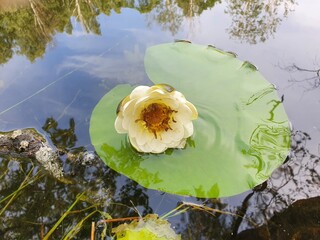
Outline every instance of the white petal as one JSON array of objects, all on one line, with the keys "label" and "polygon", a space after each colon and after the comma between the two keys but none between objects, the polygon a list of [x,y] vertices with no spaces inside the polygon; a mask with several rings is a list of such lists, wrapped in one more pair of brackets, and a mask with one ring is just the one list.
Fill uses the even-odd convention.
[{"label": "white petal", "polygon": [[151,90],[149,94],[150,95],[160,95],[158,94],[163,95],[164,95],[167,93],[163,90],[158,88],[151,88]]},{"label": "white petal", "polygon": [[139,122],[131,121],[130,122],[128,128],[128,132],[129,136],[133,137],[137,138],[135,137],[139,134],[139,130],[140,132],[142,127],[143,129],[143,127]]},{"label": "white petal", "polygon": [[169,148],[184,148],[186,143],[186,139],[184,138],[179,141],[172,142],[166,146]]},{"label": "white petal", "polygon": [[193,120],[197,118],[198,116],[198,114],[197,110],[193,104],[187,101],[186,104],[188,106],[192,113],[191,119]]},{"label": "white petal", "polygon": [[167,94],[168,92],[162,87],[158,85],[154,85],[151,87],[150,88],[149,92],[157,91],[163,93],[163,94]]},{"label": "white petal", "polygon": [[165,97],[165,92],[162,91],[162,90],[156,89],[158,90],[151,91],[150,93],[146,94],[145,95],[140,97],[137,103],[137,104],[142,102],[146,102],[148,101],[153,103],[159,101],[163,98]]},{"label": "white petal", "polygon": [[192,114],[192,119],[196,119],[198,117],[198,113],[197,110],[193,104],[186,100],[183,94],[177,91],[175,91],[174,96],[177,101],[179,101],[184,104],[191,110]]},{"label": "white petal", "polygon": [[119,111],[121,111],[119,112],[123,111],[123,108],[126,103],[130,101],[130,95],[127,96],[122,100],[120,104],[121,104],[120,107]]},{"label": "white petal", "polygon": [[180,104],[179,102],[172,98],[163,98],[161,101],[167,106],[168,106],[173,110],[177,110]]},{"label": "white petal", "polygon": [[127,133],[127,130],[123,128],[122,124],[123,118],[122,118],[118,116],[117,115],[115,122],[114,126],[115,126],[116,131],[121,134],[123,133]]},{"label": "white petal", "polygon": [[189,107],[184,104],[181,104],[178,109],[174,116],[174,119],[178,122],[182,124],[186,123],[190,121],[192,116],[192,112]]},{"label": "white petal", "polygon": [[184,127],[180,124],[178,123],[173,126],[173,130],[177,140],[181,140],[179,139],[183,138],[184,134]]},{"label": "white petal", "polygon": [[162,143],[161,141],[157,139],[153,139],[152,141],[147,144],[150,146],[152,154],[153,153],[159,153],[164,152],[167,148],[166,144]]},{"label": "white petal", "polygon": [[152,134],[140,123],[131,122],[128,133],[130,139],[133,139],[135,146],[136,149],[140,149],[140,151],[144,151],[145,147],[143,146],[145,145],[149,142],[150,142],[155,138],[153,134]]},{"label": "white petal", "polygon": [[140,97],[135,103],[135,107],[136,107],[147,102],[147,100],[151,99],[150,98],[148,94],[147,96]]},{"label": "white petal", "polygon": [[130,137],[129,135],[129,139],[131,144],[136,150],[140,152],[144,152],[137,143],[135,138],[134,137]]},{"label": "white petal", "polygon": [[148,142],[152,141],[155,138],[153,134],[151,133],[146,129],[144,129],[140,128],[140,130],[136,136],[137,143],[140,145],[144,145]]},{"label": "white petal", "polygon": [[190,137],[193,133],[194,130],[193,125],[193,124],[190,120],[189,122],[184,124],[183,127],[184,125],[184,131],[185,129],[184,134],[184,138],[186,138]]},{"label": "white petal", "polygon": [[141,118],[141,112],[146,108],[148,104],[145,102],[137,102],[135,105],[134,109],[132,113],[132,118],[134,118],[136,120]]},{"label": "white petal", "polygon": [[[154,96],[150,95],[146,97],[144,97],[136,101],[135,103],[133,115],[134,118],[139,118],[143,109],[146,109],[150,104],[155,103],[161,103],[163,102],[166,106],[167,104],[163,101],[162,96]],[[156,93],[154,94],[158,95],[160,94]]]},{"label": "white petal", "polygon": [[186,139],[182,139],[182,141],[180,141],[179,145],[176,146],[176,148],[184,148],[186,144]]},{"label": "white petal", "polygon": [[129,114],[127,113],[133,110],[135,105],[137,101],[137,99],[132,99],[134,100],[131,100],[127,102],[123,105],[122,112],[124,114]]},{"label": "white petal", "polygon": [[131,119],[127,117],[123,118],[122,124],[122,128],[125,129],[129,130],[127,129],[129,129]]},{"label": "white petal", "polygon": [[181,103],[185,103],[187,101],[185,97],[182,93],[178,91],[174,91],[173,93],[173,97],[175,100],[180,102]]},{"label": "white petal", "polygon": [[134,115],[134,111],[135,109],[134,107],[137,100],[132,100],[130,101],[124,105],[122,115],[123,113],[123,117],[122,126],[124,129],[129,129],[130,124],[131,122],[136,120],[133,115]]},{"label": "white petal", "polygon": [[171,140],[170,142],[174,141],[180,141],[184,136],[184,126],[179,123],[174,123],[176,124],[171,124],[172,131],[170,128],[169,130],[162,133],[162,137],[167,140],[163,140],[168,143],[170,139]]},{"label": "white petal", "polygon": [[151,87],[145,86],[139,86],[137,87],[131,92],[130,97],[132,99],[138,98],[143,96],[147,93],[150,88]]},{"label": "white petal", "polygon": [[153,151],[152,150],[148,143],[145,144],[140,146],[139,145],[140,151],[141,152],[149,153]]},{"label": "white petal", "polygon": [[169,129],[168,131],[164,131],[159,135],[161,136],[159,136],[162,142],[166,144],[170,144],[172,141],[173,143],[172,130]]}]

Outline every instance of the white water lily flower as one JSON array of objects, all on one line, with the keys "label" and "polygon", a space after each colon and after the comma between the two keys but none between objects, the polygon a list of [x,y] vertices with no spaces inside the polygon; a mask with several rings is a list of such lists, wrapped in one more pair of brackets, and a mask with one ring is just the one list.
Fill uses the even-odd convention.
[{"label": "white water lily flower", "polygon": [[187,138],[193,134],[193,125],[192,120],[196,119],[198,115],[195,106],[186,100],[182,93],[178,92],[171,86],[164,84],[159,84],[151,87],[145,86],[139,86],[134,89],[131,94],[124,98],[120,103],[117,110],[117,117],[115,121],[115,128],[118,133],[128,133],[130,142],[135,149],[140,152],[153,153],[159,153],[163,152],[168,148],[184,148]]}]

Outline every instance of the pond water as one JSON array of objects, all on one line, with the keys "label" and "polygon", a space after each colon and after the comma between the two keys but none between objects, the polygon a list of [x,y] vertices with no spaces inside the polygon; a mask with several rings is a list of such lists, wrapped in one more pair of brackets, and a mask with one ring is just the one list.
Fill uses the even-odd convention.
[{"label": "pond water", "polygon": [[[75,211],[66,218],[53,233],[52,239],[60,239],[87,214],[92,213],[76,235],[75,239],[89,239],[92,221],[97,222],[104,217],[98,212],[91,213],[93,209],[110,214],[114,218],[137,216],[136,208],[142,215],[149,213],[164,214],[175,208],[182,201],[202,204],[224,212],[213,215],[194,209],[168,219],[176,232],[182,234],[182,239],[246,239],[245,234],[251,230],[251,237],[261,233],[259,226],[266,226],[267,230],[261,239],[290,239],[303,233],[311,238],[319,231],[320,181],[320,94],[319,59],[320,50],[319,1],[313,0],[240,1],[236,0],[216,1],[104,1],[100,0],[88,1],[23,1],[4,1],[0,3],[0,132],[33,127],[44,136],[50,144],[60,151],[64,170],[69,180],[67,183],[55,179],[32,164],[31,160],[8,157],[0,155],[0,209],[7,209],[0,216],[0,235],[7,239],[39,239],[47,233],[75,200],[77,195],[86,190],[90,192],[85,199],[76,205]],[[238,58],[252,62],[267,80],[276,86],[292,125],[292,150],[285,164],[276,170],[268,181],[255,189],[232,197],[212,199],[204,199],[180,196],[147,189],[108,168],[97,157],[85,164],[76,159],[80,153],[93,153],[94,149],[90,142],[89,125],[92,111],[100,99],[115,86],[122,83],[134,85],[151,85],[144,68],[144,55],[147,48],[154,45],[171,42],[177,39],[186,39],[198,44],[213,45],[223,50],[237,53]],[[271,227],[274,216],[289,209],[296,200],[305,199],[304,204],[308,205],[311,198],[317,200],[318,206],[313,213],[308,212],[290,225],[290,215],[281,218],[281,224]],[[20,187],[29,171],[34,178],[6,207],[7,201],[1,201]],[[307,224],[311,218],[315,221]]]}]

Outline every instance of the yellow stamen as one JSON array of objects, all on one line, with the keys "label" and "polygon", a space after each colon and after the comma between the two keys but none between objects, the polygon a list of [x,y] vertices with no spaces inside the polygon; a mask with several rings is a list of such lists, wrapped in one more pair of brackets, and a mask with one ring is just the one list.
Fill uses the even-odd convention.
[{"label": "yellow stamen", "polygon": [[142,110],[141,114],[140,119],[136,120],[137,121],[142,120],[145,124],[146,128],[155,135],[155,138],[157,138],[157,134],[170,129],[172,130],[170,123],[171,121],[176,122],[173,118],[172,114],[177,112],[166,105],[162,103],[152,103]]}]

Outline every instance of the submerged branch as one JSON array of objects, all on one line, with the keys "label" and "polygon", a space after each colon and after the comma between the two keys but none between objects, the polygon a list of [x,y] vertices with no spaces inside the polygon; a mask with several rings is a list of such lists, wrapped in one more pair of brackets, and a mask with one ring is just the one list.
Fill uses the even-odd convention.
[{"label": "submerged branch", "polygon": [[295,64],[292,64],[292,65],[285,67],[278,66],[282,69],[291,73],[299,72],[312,73],[313,73],[313,76],[309,77],[304,77],[303,79],[299,79],[293,78],[289,80],[289,82],[296,83],[302,83],[304,82],[310,84],[311,87],[306,87],[306,91],[308,91],[316,89],[320,86],[320,68],[316,69],[309,69],[300,67]]}]

